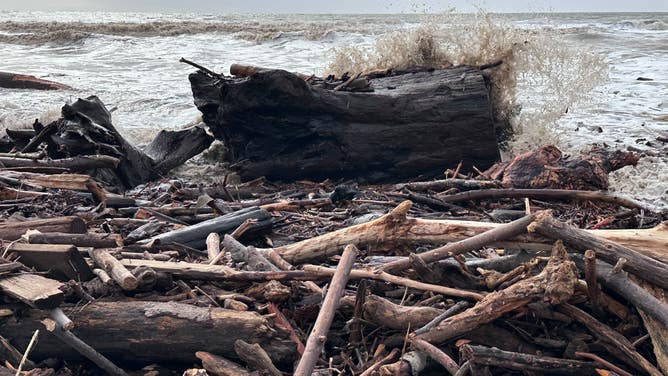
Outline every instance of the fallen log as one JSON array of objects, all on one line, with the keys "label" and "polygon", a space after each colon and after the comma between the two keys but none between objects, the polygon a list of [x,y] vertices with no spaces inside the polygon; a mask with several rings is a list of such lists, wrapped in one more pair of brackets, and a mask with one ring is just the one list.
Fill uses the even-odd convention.
[{"label": "fallen log", "polygon": [[118,159],[113,157],[102,155],[87,155],[68,158],[49,160],[33,160],[16,158],[0,157],[0,166],[7,168],[25,167],[42,168],[60,168],[75,171],[84,171],[92,169],[105,168],[113,169],[117,167],[119,163]]},{"label": "fallen log", "polygon": [[204,121],[229,149],[233,169],[245,180],[265,176],[270,179],[286,180],[358,177],[373,181],[396,181],[407,177],[440,175],[445,168],[452,167],[461,160],[465,168],[473,167],[486,168],[500,158],[489,92],[485,79],[478,68],[462,66],[457,68],[429,70],[371,79],[372,93],[357,93],[331,90],[311,85],[299,76],[280,70],[260,70],[245,78],[213,77],[202,72],[193,73],[189,76],[196,105],[202,113]]},{"label": "fallen log", "polygon": [[118,234],[107,234],[87,233],[77,234],[53,232],[45,233],[37,231],[28,231],[23,237],[29,244],[57,244],[72,245],[78,247],[111,248],[119,247],[123,245],[122,237]]},{"label": "fallen log", "polygon": [[4,88],[17,89],[53,90],[72,90],[72,88],[64,84],[52,81],[41,79],[34,76],[28,75],[5,72],[0,72],[0,87]]},{"label": "fallen log", "polygon": [[[111,121],[111,115],[99,98],[91,96],[63,106],[61,118],[47,125],[44,130],[49,129],[48,137],[35,136],[35,141],[28,144],[33,149],[43,142],[47,144],[47,154],[52,158],[66,158],[61,161],[28,161],[4,163],[8,167],[62,167],[87,173],[106,186],[123,190],[160,177],[170,170],[207,148],[213,140],[201,125],[177,131],[161,131],[143,152],[130,143],[116,130]],[[1,157],[0,162],[6,162]]]},{"label": "fallen log", "polygon": [[[406,217],[412,204],[408,201],[401,204],[386,215],[372,221],[348,227],[295,243],[274,248],[285,260],[292,264],[304,263],[338,254],[346,244],[354,244],[359,247],[370,246],[382,249],[408,244],[440,244],[463,240],[501,226],[503,224],[455,220],[432,220]],[[607,230],[582,230],[602,238],[624,245],[649,256],[668,263],[668,225],[663,224],[651,229]],[[489,245],[501,247],[520,248],[535,250],[550,250],[553,239],[534,233],[530,233],[516,236],[502,241],[494,239]]]},{"label": "fallen log", "polygon": [[250,218],[258,221],[250,226],[257,231],[271,226],[271,217],[269,213],[257,207],[250,207],[186,227],[161,234],[139,243],[144,244],[157,241],[163,243],[180,243],[195,248],[205,247],[206,243],[206,238],[211,233],[217,233],[221,235],[232,232],[236,228]]},{"label": "fallen log", "polygon": [[33,220],[21,222],[8,222],[0,223],[0,239],[10,241],[20,239],[23,234],[29,230],[37,230],[44,233],[49,232],[76,233],[81,234],[86,233],[86,224],[81,218],[69,216],[71,217],[63,217]]},{"label": "fallen log", "polygon": [[[196,362],[195,353],[203,349],[228,357],[235,358],[234,342],[239,339],[255,343],[261,343],[274,362],[283,363],[291,361],[296,353],[294,343],[280,338],[267,319],[254,312],[242,312],[218,308],[209,308],[177,303],[129,301],[107,302],[97,301],[75,309],[67,314],[76,324],[73,334],[112,361],[127,361],[152,363],[159,362]],[[46,312],[31,310],[19,321],[7,319],[2,323],[3,335],[21,348],[25,348],[34,330],[42,328],[40,321],[46,317]],[[34,360],[56,357],[69,360],[80,359],[80,355],[70,348],[65,348],[57,338],[49,335],[43,337],[31,355]]]}]

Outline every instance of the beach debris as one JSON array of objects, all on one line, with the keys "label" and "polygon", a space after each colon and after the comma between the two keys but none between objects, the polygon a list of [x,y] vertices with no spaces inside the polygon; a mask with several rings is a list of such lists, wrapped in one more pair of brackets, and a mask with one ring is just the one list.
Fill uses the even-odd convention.
[{"label": "beach debris", "polygon": [[[9,133],[9,152],[0,156],[0,357],[0,373],[49,374],[87,375],[96,371],[110,374],[281,375],[551,374],[660,375],[668,371],[668,298],[668,214],[628,197],[607,191],[607,172],[638,162],[636,154],[595,148],[579,156],[567,157],[550,144],[484,171],[449,160],[438,160],[440,174],[432,180],[406,171],[383,170],[391,184],[370,184],[362,179],[295,180],[302,172],[287,174],[284,183],[260,176],[245,182],[230,171],[215,184],[161,176],[211,140],[202,127],[164,134],[142,151],[126,142],[113,127],[100,100],[92,97],[64,107],[62,119],[29,132]],[[330,81],[248,66],[234,68],[247,73],[246,83],[280,75],[288,87],[311,92],[321,87],[351,96],[371,95],[349,86],[362,75]],[[416,69],[413,78],[440,73]]]}]

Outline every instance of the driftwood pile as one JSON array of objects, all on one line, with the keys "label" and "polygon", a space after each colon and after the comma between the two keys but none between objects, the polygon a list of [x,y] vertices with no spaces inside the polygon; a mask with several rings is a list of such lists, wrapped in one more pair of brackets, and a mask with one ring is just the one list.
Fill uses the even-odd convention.
[{"label": "driftwood pile", "polygon": [[213,141],[204,126],[162,133],[143,150],[127,142],[112,125],[110,113],[96,96],[63,106],[61,119],[45,125],[36,120],[32,130],[8,131],[0,143],[0,375],[127,375],[468,375],[554,374],[577,375],[661,375],[668,372],[668,227],[665,213],[656,213],[642,203],[608,192],[607,172],[638,162],[636,154],[595,148],[583,156],[567,157],[550,145],[497,165],[499,124],[489,97],[486,75],[493,66],[368,72],[361,76],[319,78],[246,66],[232,66],[233,79],[188,62],[201,70],[190,77],[196,102],[210,131],[226,143],[233,173],[210,185],[163,177],[168,171],[205,149]]},{"label": "driftwood pile", "polygon": [[[121,197],[107,191],[131,176],[121,168],[84,164],[90,175],[78,173],[81,163],[43,166],[33,153],[67,153],[66,130],[90,118],[101,127],[99,136],[113,134],[113,127],[75,106],[75,117],[64,117],[41,149],[24,149],[37,141],[12,146],[21,152],[3,157],[0,173],[0,236],[1,242],[0,289],[3,302],[0,308],[0,374],[15,374],[18,368],[31,375],[107,374],[268,375],[400,375],[433,374],[472,375],[541,374],[660,375],[668,370],[668,306],[663,289],[668,288],[668,229],[662,217],[633,200],[603,191],[557,189],[601,187],[607,166],[635,163],[634,155],[599,151],[577,158],[554,157],[559,152],[551,145],[474,176],[448,170],[444,179],[374,186],[332,181],[275,184],[260,178],[243,184],[201,185],[166,179],[138,186]],[[99,151],[136,150],[111,137]],[[526,174],[519,180],[514,166],[521,166]],[[102,145],[101,137],[89,145]]]}]

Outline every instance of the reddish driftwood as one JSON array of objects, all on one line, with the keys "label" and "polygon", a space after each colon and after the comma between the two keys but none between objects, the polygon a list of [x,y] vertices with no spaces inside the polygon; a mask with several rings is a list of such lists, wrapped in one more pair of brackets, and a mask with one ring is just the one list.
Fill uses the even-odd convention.
[{"label": "reddish driftwood", "polygon": [[28,75],[5,72],[0,72],[0,87],[4,88],[19,89],[51,90],[72,90],[72,88],[64,84],[52,81],[41,79],[34,76]]}]

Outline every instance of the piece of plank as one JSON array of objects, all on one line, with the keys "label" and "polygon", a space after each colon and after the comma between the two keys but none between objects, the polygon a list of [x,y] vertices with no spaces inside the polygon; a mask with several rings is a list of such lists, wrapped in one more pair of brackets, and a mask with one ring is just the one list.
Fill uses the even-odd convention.
[{"label": "piece of plank", "polygon": [[63,285],[60,282],[34,274],[20,274],[0,279],[0,290],[5,294],[21,301],[34,308],[41,309],[50,309],[58,307],[63,301],[64,297],[64,293],[59,288]]},{"label": "piece of plank", "polygon": [[50,277],[60,280],[65,281],[73,280],[78,281],[86,281],[92,279],[94,276],[91,269],[75,246],[71,245],[53,244],[34,244],[14,243],[7,248],[8,252],[17,254],[21,262],[27,266],[32,267],[41,272],[47,272]]}]

